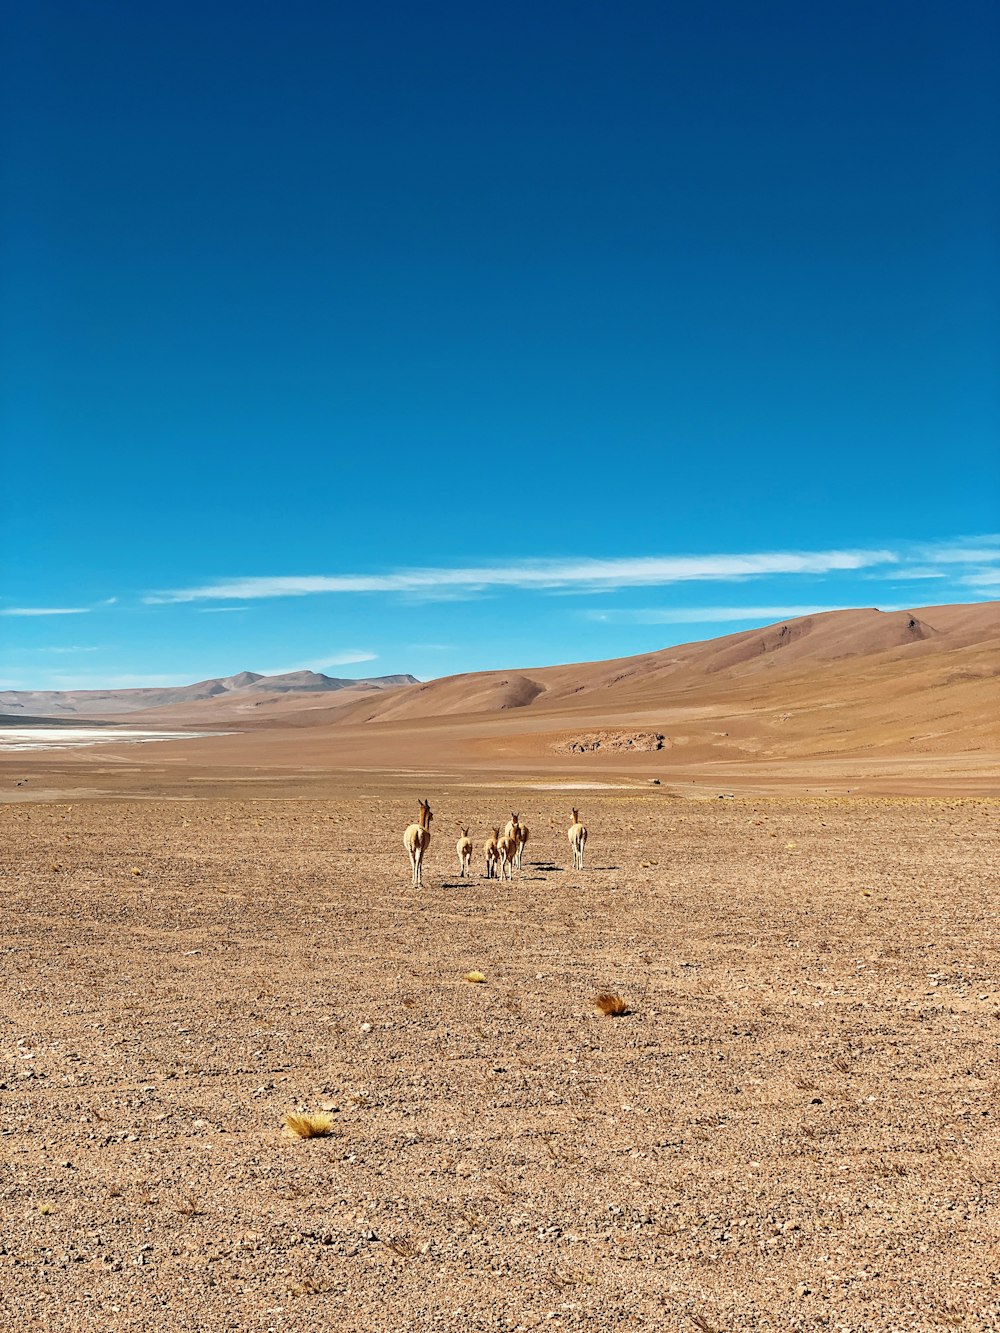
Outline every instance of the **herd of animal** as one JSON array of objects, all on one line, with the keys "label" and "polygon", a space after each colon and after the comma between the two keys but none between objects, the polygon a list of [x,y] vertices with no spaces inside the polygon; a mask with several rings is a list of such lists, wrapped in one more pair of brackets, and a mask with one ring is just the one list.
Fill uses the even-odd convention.
[{"label": "herd of animal", "polygon": [[[513,879],[513,870],[521,868],[523,853],[529,838],[529,829],[521,822],[519,813],[513,812],[502,833],[499,825],[493,828],[492,834],[483,844],[486,878]],[[433,817],[428,801],[419,801],[419,821],[409,825],[403,834],[403,844],[410,857],[413,887],[421,887],[423,861],[431,839],[430,826]],[[584,851],[587,839],[587,827],[580,821],[578,809],[572,809],[572,823],[567,832],[573,856],[573,868],[582,870],[584,866]],[[460,876],[471,875],[474,846],[468,827],[461,826],[461,835],[456,845]]]}]

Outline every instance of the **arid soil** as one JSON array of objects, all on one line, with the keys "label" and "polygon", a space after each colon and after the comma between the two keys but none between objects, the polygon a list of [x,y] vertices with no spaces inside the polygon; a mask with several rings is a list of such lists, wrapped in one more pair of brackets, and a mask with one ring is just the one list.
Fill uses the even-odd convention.
[{"label": "arid soil", "polygon": [[[3,969],[0,1190],[0,1329],[13,1330],[390,1330],[411,1329],[992,1330],[1000,1328],[998,802],[985,799],[778,798],[682,799],[667,786],[591,790],[493,778],[480,784],[319,779],[297,800],[272,779],[223,794],[143,791],[147,799],[25,798],[0,806]],[[531,831],[523,869],[509,886],[481,878],[481,837],[517,809]],[[401,838],[422,796],[436,812],[423,889],[414,891]],[[296,1109],[331,1112],[333,1134],[304,1142],[286,1135],[281,1116]],[[590,827],[585,870],[567,871],[570,803]],[[471,824],[477,850],[473,879],[457,877],[458,823]],[[602,1017],[591,998],[605,989],[623,996],[631,1013]]]}]

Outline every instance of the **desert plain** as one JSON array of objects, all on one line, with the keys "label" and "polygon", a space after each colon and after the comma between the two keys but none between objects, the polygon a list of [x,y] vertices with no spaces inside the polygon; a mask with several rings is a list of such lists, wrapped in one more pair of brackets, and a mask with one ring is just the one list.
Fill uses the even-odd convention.
[{"label": "desert plain", "polygon": [[[900,663],[905,643],[863,655],[863,682],[850,697],[843,662],[808,668],[749,705],[711,679],[714,702],[685,682],[685,701],[629,696],[617,715],[576,700],[529,726],[535,694],[508,719],[486,709],[407,715],[400,693],[370,747],[354,701],[347,724],[285,704],[281,722],[229,717],[230,736],[0,757],[3,987],[0,1083],[0,1329],[6,1330],[639,1329],[689,1330],[991,1330],[1000,1328],[998,868],[995,720],[961,704],[988,697],[990,648],[961,643],[962,668],[916,648],[916,673],[939,672],[921,695]],[[505,883],[483,878],[482,838],[515,810],[531,830],[522,868]],[[804,703],[835,679],[843,706],[883,717],[883,731],[808,730]],[[426,796],[435,814],[422,888],[413,888],[401,834]],[[585,868],[572,870],[566,831],[574,805],[589,828]],[[282,1125],[296,1111],[327,1117],[328,1133],[300,1140]],[[472,877],[460,877],[455,849],[460,824],[476,839]],[[593,1003],[601,991],[621,996],[628,1012],[610,1018]],[[919,744],[909,702],[927,696]]]}]

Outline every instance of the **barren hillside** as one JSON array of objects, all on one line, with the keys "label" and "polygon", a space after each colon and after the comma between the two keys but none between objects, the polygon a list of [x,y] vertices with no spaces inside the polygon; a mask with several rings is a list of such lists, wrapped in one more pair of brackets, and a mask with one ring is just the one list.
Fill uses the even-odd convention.
[{"label": "barren hillside", "polygon": [[[670,783],[856,786],[863,780],[879,791],[925,790],[928,783],[979,792],[994,790],[1000,761],[1000,602],[886,613],[871,609],[827,613],[634,657],[591,663],[466,674],[423,683],[354,682],[332,690],[278,690],[267,679],[127,714],[130,725],[226,729],[228,734],[148,747],[123,749],[119,762],[176,766],[173,771],[319,773],[338,771],[530,772],[600,778],[613,773]],[[70,767],[92,761],[65,760]]]}]

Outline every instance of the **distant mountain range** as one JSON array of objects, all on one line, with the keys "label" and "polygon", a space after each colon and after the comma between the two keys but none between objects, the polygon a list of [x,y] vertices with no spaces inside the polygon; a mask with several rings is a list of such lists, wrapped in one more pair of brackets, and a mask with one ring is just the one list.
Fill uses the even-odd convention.
[{"label": "distant mountain range", "polygon": [[211,700],[231,705],[241,700],[251,705],[262,696],[325,694],[343,691],[369,693],[417,683],[416,678],[405,674],[356,680],[335,678],[311,671],[302,671],[272,676],[245,671],[232,676],[207,680],[184,686],[80,691],[0,691],[0,723],[42,718],[55,719],[108,717]]}]

